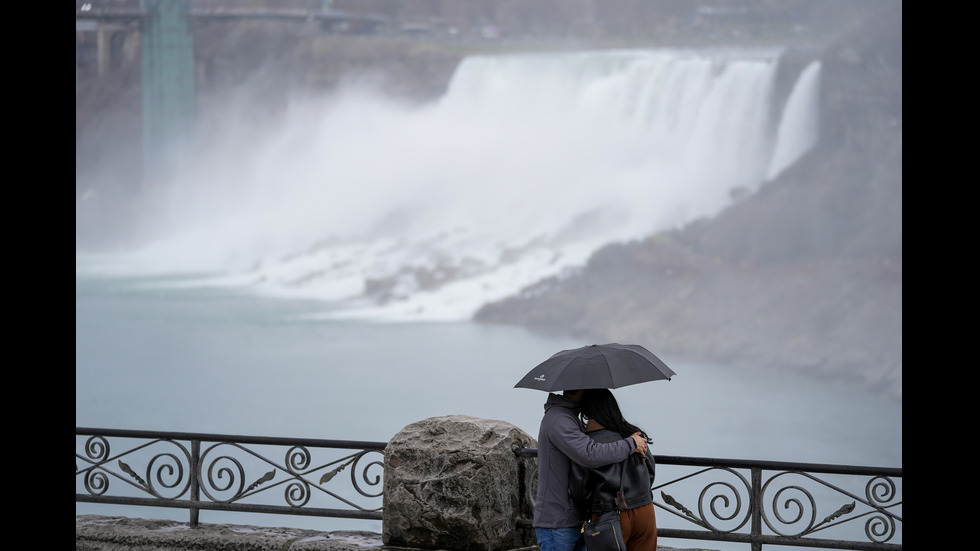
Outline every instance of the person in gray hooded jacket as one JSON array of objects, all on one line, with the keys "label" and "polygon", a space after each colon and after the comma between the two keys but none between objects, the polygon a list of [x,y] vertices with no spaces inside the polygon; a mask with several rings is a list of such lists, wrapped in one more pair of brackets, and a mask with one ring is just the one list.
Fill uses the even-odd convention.
[{"label": "person in gray hooded jacket", "polygon": [[576,509],[569,492],[569,486],[572,462],[592,469],[623,461],[633,452],[646,456],[647,443],[644,437],[638,432],[627,438],[607,443],[596,442],[585,433],[579,420],[577,404],[584,390],[565,390],[562,395],[550,393],[544,406],[545,412],[539,428],[537,457],[538,471],[537,491],[532,522],[540,551],[577,551],[585,548],[580,533],[587,512]]}]

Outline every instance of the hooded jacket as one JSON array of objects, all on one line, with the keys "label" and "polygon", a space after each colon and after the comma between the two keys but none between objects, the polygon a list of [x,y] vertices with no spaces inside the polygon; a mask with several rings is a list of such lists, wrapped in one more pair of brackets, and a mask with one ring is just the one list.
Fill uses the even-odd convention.
[{"label": "hooded jacket", "polygon": [[[626,510],[642,506],[652,502],[652,486],[655,476],[655,461],[649,448],[645,457],[633,454],[622,462],[589,469],[573,464],[570,482],[570,493],[573,501],[581,507],[587,508],[589,513],[599,513],[611,510]],[[619,434],[611,430],[603,428],[587,433],[589,437],[599,442],[610,442],[622,438]],[[615,499],[621,487],[623,491],[623,500]]]},{"label": "hooded jacket", "polygon": [[608,443],[597,442],[584,433],[583,428],[577,416],[578,409],[575,403],[561,395],[550,393],[544,406],[545,412],[540,425],[538,437],[538,472],[537,491],[532,524],[536,528],[559,528],[580,527],[585,518],[584,512],[576,509],[569,494],[569,487],[572,462],[592,468],[621,462],[635,451],[636,445],[632,438],[620,438]]}]

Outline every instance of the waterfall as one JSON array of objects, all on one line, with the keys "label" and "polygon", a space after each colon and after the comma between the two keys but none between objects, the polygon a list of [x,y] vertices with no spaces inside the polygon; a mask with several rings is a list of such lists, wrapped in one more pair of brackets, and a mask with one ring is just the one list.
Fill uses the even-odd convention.
[{"label": "waterfall", "polygon": [[819,137],[819,81],[821,64],[815,60],[805,68],[796,82],[787,100],[777,129],[775,150],[766,177],[767,181],[772,180],[816,145]]},{"label": "waterfall", "polygon": [[804,100],[817,84],[811,72],[803,76],[784,117],[795,122],[773,120],[774,82],[780,51],[616,50],[469,57],[460,64],[442,99],[423,106],[403,104],[374,89],[352,86],[328,98],[298,102],[273,126],[247,136],[229,123],[228,138],[201,147],[199,163],[172,185],[159,239],[126,257],[125,269],[161,274],[196,274],[182,284],[236,286],[275,296],[321,299],[330,305],[328,315],[403,320],[467,320],[482,304],[510,296],[542,278],[570,274],[605,244],[638,239],[719,213],[736,195],[755,192],[773,170],[792,162],[814,139],[807,121],[815,118],[813,102]]}]

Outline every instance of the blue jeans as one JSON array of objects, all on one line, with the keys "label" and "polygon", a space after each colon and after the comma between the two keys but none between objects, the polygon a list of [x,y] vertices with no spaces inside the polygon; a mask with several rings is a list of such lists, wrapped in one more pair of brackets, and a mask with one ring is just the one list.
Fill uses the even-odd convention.
[{"label": "blue jeans", "polygon": [[585,547],[581,532],[581,528],[577,527],[571,528],[558,528],[554,529],[540,528],[535,528],[536,538],[541,551],[584,551]]}]

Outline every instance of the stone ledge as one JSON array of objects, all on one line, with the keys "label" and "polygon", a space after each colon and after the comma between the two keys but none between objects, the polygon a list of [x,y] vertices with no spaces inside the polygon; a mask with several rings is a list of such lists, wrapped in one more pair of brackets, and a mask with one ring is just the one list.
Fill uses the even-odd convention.
[{"label": "stone ledge", "polygon": [[201,524],[193,529],[188,523],[169,520],[140,519],[116,516],[76,515],[76,551],[165,551],[188,550],[283,551],[358,551],[391,549],[383,547],[381,534],[363,531],[344,531],[324,532],[306,529],[223,524]]},{"label": "stone ledge", "polygon": [[[188,523],[169,520],[142,519],[118,516],[76,515],[76,551],[314,551],[420,551],[415,548],[384,546],[381,534],[364,531],[341,531],[325,532],[307,529],[223,524],[202,524],[192,529]],[[703,549],[682,549],[658,546],[659,551],[716,551]],[[537,545],[513,549],[507,551],[538,551]]]}]

